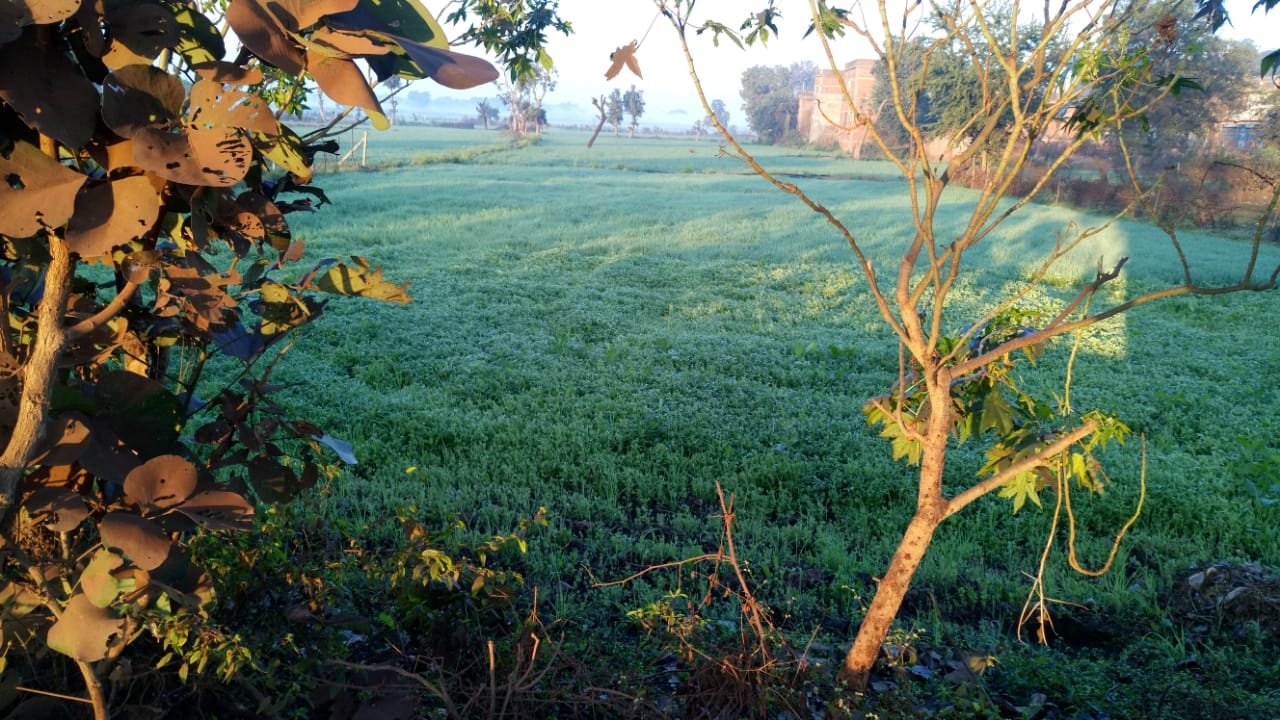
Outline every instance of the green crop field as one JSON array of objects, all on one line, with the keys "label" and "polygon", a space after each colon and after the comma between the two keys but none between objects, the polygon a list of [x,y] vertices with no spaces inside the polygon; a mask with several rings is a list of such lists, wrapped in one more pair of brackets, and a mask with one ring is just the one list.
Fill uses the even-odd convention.
[{"label": "green crop field", "polygon": [[[298,385],[280,396],[301,415],[354,445],[358,458],[312,500],[321,513],[378,529],[403,506],[440,519],[457,516],[480,536],[503,533],[544,505],[550,525],[532,533],[522,570],[544,616],[567,620],[567,646],[604,658],[629,658],[645,634],[626,614],[691,580],[675,571],[656,572],[626,586],[592,587],[654,565],[714,550],[721,530],[715,483],[735,497],[737,550],[780,629],[802,646],[814,635],[815,658],[832,663],[851,634],[914,506],[913,475],[862,420],[863,401],[887,390],[897,375],[898,347],[878,316],[850,249],[828,224],[704,140],[601,137],[589,151],[586,133],[550,130],[540,143],[512,149],[497,132],[414,129],[369,134],[370,170],[321,176],[332,205],[290,221],[311,258],[362,254],[408,288],[416,301],[406,306],[334,298],[323,320],[302,332],[273,378]],[[1104,453],[1110,483],[1102,496],[1075,495],[1080,560],[1096,567],[1138,500],[1142,433],[1147,439],[1147,502],[1110,573],[1094,580],[1071,572],[1062,552],[1050,559],[1047,593],[1075,605],[1056,606],[1062,635],[1048,650],[1015,641],[1017,619],[1050,526],[1053,497],[1014,514],[1010,501],[990,496],[941,526],[899,623],[920,645],[992,654],[991,691],[1025,706],[1039,692],[1066,717],[1280,717],[1277,598],[1247,617],[1218,608],[1187,619],[1188,570],[1218,562],[1275,568],[1280,559],[1280,297],[1269,293],[1178,299],[1143,307],[1086,333],[1069,388],[1074,407],[1111,410],[1135,430],[1134,440]],[[911,231],[905,186],[884,163],[852,162],[815,152],[760,147],[760,160],[837,213],[861,237],[879,269],[893,268]],[[1067,224],[1100,221],[1069,208],[1030,205],[967,257],[968,274],[952,295],[948,329],[955,332],[1024,282]],[[1024,299],[1024,308],[1051,310],[1091,277],[1099,262],[1130,256],[1122,281],[1108,287],[1107,302],[1178,280],[1181,272],[1167,238],[1152,226],[1124,220],[1086,242]],[[1181,239],[1203,283],[1239,274],[1249,246],[1189,232]],[[1063,393],[1070,344],[1054,344],[1027,381],[1043,393]],[[958,449],[950,473],[965,483],[983,461],[973,442]],[[958,223],[973,196],[956,188],[942,218]],[[1275,267],[1280,253],[1268,246],[1262,266]]]}]

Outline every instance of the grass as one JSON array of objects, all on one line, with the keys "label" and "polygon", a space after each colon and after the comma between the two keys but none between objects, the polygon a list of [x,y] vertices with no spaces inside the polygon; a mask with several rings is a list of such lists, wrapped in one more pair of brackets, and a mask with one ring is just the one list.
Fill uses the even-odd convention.
[{"label": "grass", "polygon": [[[588,152],[585,133],[552,131],[536,146],[478,154],[458,162],[319,177],[334,206],[290,221],[312,256],[363,254],[409,287],[417,302],[405,308],[335,298],[324,320],[302,334],[276,379],[303,382],[289,400],[331,435],[353,441],[360,459],[332,484],[321,511],[377,527],[398,507],[413,505],[436,517],[460,516],[479,534],[501,533],[545,505],[551,525],[531,540],[526,576],[540,591],[544,615],[573,619],[574,642],[593,654],[627,656],[639,636],[624,615],[676,584],[676,574],[652,576],[624,588],[591,589],[586,568],[603,580],[713,548],[718,535],[716,481],[736,496],[739,550],[784,630],[801,639],[820,626],[832,646],[847,641],[912,509],[912,476],[862,422],[863,400],[886,390],[896,373],[897,348],[878,317],[849,249],[831,228],[703,140],[602,137]],[[1002,660],[990,680],[1011,698],[1042,692],[1069,716],[1205,717],[1280,713],[1273,645],[1244,627],[1218,634],[1177,627],[1168,610],[1186,567],[1221,560],[1276,564],[1280,507],[1276,500],[1280,363],[1275,292],[1208,299],[1180,298],[1138,310],[1087,334],[1071,389],[1075,406],[1107,408],[1149,438],[1148,503],[1111,573],[1095,581],[1072,574],[1061,559],[1052,562],[1049,593],[1093,608],[1063,612],[1110,639],[1096,644],[1072,636],[1051,650],[1013,644],[1013,626],[1048,527],[1049,513],[989,497],[941,527],[902,623],[925,630],[927,644],[995,653]],[[879,268],[891,268],[908,233],[902,190],[886,166],[791,150],[759,148],[765,166],[781,169],[858,231]],[[994,235],[968,263],[969,275],[954,291],[948,326],[955,331],[1029,277],[1034,259],[1079,212],[1033,204]],[[1157,230],[1122,221],[1068,258],[1026,302],[1050,308],[1093,272],[1099,258],[1132,257],[1111,299],[1179,279],[1179,268]],[[1105,495],[1079,502],[1082,560],[1096,565],[1136,501],[1139,454],[1135,443],[1106,457],[1113,482]],[[394,155],[461,152],[496,139],[480,131],[397,130],[370,136],[370,148],[395,147]],[[1182,239],[1204,280],[1222,278],[1241,267],[1244,245],[1195,233]],[[1031,380],[1047,392],[1062,389],[1066,347],[1058,346]],[[979,447],[957,451],[951,476],[965,482],[980,463]],[[957,223],[972,196],[958,189],[942,222]]]}]

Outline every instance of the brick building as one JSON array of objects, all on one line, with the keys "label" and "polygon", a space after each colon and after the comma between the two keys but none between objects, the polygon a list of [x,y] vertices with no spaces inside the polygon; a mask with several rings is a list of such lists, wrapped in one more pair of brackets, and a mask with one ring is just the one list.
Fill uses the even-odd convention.
[{"label": "brick building", "polygon": [[[838,75],[830,69],[819,69],[815,75],[814,90],[800,95],[797,127],[809,143],[825,147],[839,147],[857,159],[861,154],[861,149],[866,140],[866,128],[855,126],[853,110],[845,96],[846,87],[848,96],[864,115],[871,117],[877,108],[872,107],[872,97],[875,83],[874,70],[877,60],[861,59],[848,62]],[[841,87],[841,78],[845,86]]]}]

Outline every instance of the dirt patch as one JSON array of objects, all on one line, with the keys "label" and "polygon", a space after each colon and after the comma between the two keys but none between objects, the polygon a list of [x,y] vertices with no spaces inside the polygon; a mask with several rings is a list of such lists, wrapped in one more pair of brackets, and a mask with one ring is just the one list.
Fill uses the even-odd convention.
[{"label": "dirt patch", "polygon": [[1186,625],[1214,629],[1241,636],[1247,634],[1249,625],[1255,622],[1270,642],[1280,644],[1280,576],[1256,564],[1221,561],[1206,566],[1190,568],[1176,577],[1174,597],[1170,609],[1174,617]]}]

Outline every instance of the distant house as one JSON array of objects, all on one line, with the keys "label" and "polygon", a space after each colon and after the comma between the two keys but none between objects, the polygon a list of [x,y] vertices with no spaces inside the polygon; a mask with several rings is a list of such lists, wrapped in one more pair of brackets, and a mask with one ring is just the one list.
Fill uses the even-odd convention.
[{"label": "distant house", "polygon": [[876,114],[876,108],[871,105],[875,82],[874,70],[877,60],[862,59],[848,62],[839,74],[829,69],[821,69],[816,72],[813,92],[800,93],[797,127],[809,143],[824,147],[838,147],[858,158],[867,137],[866,127],[857,124],[852,107],[857,107],[862,114],[869,118]]},{"label": "distant house", "polygon": [[1275,104],[1277,86],[1271,76],[1262,76],[1249,94],[1247,107],[1233,114],[1226,120],[1220,124],[1217,140],[1218,147],[1228,150],[1255,150],[1262,144],[1262,126],[1267,122]]}]

